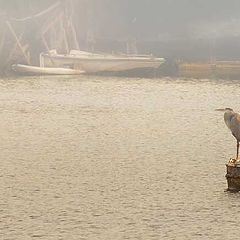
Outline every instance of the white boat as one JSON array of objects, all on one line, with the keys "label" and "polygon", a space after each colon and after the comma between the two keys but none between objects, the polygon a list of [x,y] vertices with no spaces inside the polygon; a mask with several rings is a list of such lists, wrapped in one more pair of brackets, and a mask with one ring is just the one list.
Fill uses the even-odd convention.
[{"label": "white boat", "polygon": [[79,75],[85,73],[84,71],[80,70],[71,69],[67,68],[60,68],[42,67],[32,66],[19,64],[15,64],[11,66],[13,67],[12,68],[15,72],[30,75]]},{"label": "white boat", "polygon": [[59,54],[55,51],[51,51],[48,53],[40,53],[40,67],[67,67],[78,70],[82,70],[87,73],[110,72],[117,72],[135,69],[152,68],[157,68],[166,61],[162,58],[156,58],[150,55],[111,55],[97,54],[83,51],[73,50],[69,54],[65,55],[63,54]]}]

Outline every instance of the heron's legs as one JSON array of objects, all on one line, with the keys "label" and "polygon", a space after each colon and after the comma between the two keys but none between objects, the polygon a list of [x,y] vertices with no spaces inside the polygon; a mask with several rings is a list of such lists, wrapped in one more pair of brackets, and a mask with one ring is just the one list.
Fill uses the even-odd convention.
[{"label": "heron's legs", "polygon": [[239,153],[239,141],[237,139],[237,152],[236,161],[238,159]]}]

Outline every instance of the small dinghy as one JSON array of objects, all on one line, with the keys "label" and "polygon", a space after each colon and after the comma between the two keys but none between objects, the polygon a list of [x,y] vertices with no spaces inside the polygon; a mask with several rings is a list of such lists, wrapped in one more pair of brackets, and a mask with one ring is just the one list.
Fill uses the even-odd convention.
[{"label": "small dinghy", "polygon": [[85,73],[84,71],[80,70],[76,70],[68,68],[61,68],[43,67],[32,66],[19,64],[15,64],[11,66],[13,70],[14,71],[21,74],[30,75],[79,75]]}]

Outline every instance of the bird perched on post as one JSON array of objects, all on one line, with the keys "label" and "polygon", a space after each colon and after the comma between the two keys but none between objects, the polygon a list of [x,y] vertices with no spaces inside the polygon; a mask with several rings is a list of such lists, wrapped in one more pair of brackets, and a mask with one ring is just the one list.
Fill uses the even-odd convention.
[{"label": "bird perched on post", "polygon": [[224,111],[224,119],[225,123],[232,133],[232,135],[236,138],[237,142],[237,149],[236,160],[238,160],[239,152],[240,133],[240,113],[234,112],[233,109],[229,108],[224,108],[226,109],[215,109],[218,111]]}]

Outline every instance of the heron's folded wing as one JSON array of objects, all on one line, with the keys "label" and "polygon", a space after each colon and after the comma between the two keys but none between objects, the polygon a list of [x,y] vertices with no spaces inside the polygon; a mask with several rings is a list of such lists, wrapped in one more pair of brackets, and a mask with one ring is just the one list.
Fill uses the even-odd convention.
[{"label": "heron's folded wing", "polygon": [[230,130],[231,130],[233,135],[239,140],[240,140],[240,114],[236,113],[235,113],[233,117],[231,118],[230,125]]}]

